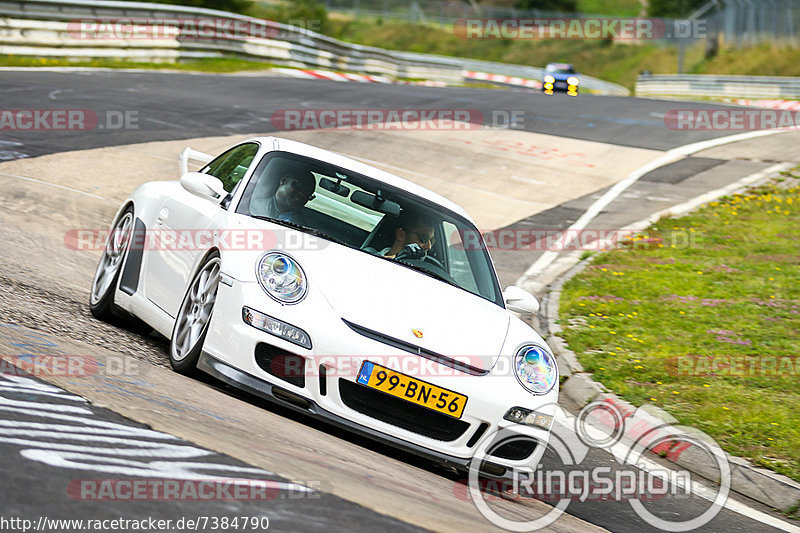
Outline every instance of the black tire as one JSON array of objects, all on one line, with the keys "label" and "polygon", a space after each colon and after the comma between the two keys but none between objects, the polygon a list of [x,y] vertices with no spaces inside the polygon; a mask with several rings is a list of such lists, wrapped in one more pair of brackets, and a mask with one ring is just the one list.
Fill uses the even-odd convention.
[{"label": "black tire", "polygon": [[170,340],[169,357],[172,368],[179,373],[188,375],[195,373],[198,360],[201,352],[213,311],[219,282],[220,264],[220,258],[219,253],[215,251],[208,255],[191,280],[178,311]]},{"label": "black tire", "polygon": [[130,205],[121,214],[113,226],[93,279],[90,294],[89,308],[94,317],[107,322],[114,322],[118,317],[119,313],[114,303],[114,296],[123,265],[130,243],[134,225],[133,209]]}]

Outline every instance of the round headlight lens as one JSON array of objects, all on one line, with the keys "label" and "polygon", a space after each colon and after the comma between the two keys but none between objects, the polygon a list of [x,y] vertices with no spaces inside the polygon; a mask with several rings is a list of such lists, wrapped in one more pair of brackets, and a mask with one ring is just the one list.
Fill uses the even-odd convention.
[{"label": "round headlight lens", "polygon": [[570,85],[576,86],[579,85],[579,78],[575,77],[576,76],[572,76],[567,79],[567,83]]},{"label": "round headlight lens", "polygon": [[299,264],[292,257],[280,252],[270,252],[263,256],[257,266],[257,277],[261,286],[268,295],[280,302],[289,304],[299,302],[305,295],[307,291],[307,283],[305,275]]},{"label": "round headlight lens", "polygon": [[543,80],[547,83],[553,83],[555,82],[555,78],[554,77],[550,75],[546,75]]},{"label": "round headlight lens", "polygon": [[553,388],[558,380],[558,371],[555,359],[546,349],[536,345],[529,345],[521,348],[515,356],[514,366],[517,379],[526,389],[535,394],[546,394]]}]

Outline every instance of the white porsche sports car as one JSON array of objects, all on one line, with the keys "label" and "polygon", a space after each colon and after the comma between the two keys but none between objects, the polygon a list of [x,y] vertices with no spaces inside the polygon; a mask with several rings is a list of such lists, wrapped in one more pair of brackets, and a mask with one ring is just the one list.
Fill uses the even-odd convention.
[{"label": "white porsche sports car", "polygon": [[[199,370],[246,391],[462,470],[467,469],[477,449],[491,447],[481,468],[486,476],[504,477],[515,467],[535,467],[545,450],[558,393],[558,371],[554,357],[540,335],[510,312],[536,313],[539,302],[525,290],[512,286],[502,291],[482,237],[464,209],[421,186],[339,154],[284,139],[263,136],[240,143],[214,159],[198,172],[186,172],[180,180],[149,182],[138,188],[119,208],[91,286],[90,311],[100,319],[135,316],[170,339],[169,359],[175,371],[187,374]],[[498,441],[500,429],[514,436]]]}]

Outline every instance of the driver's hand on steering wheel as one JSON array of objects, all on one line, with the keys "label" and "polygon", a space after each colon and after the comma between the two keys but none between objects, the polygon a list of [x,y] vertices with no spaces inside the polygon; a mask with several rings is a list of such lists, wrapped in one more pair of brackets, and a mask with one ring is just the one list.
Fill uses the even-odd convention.
[{"label": "driver's hand on steering wheel", "polygon": [[403,247],[396,255],[396,259],[422,259],[426,256],[427,252],[420,245],[415,243],[411,243]]}]

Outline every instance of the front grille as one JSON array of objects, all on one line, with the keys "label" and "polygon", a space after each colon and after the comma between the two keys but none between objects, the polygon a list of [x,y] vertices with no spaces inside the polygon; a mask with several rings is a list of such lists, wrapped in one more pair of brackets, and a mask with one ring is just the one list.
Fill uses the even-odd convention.
[{"label": "front grille", "polygon": [[401,428],[436,440],[448,442],[455,440],[465,433],[471,424],[367,387],[363,385],[340,378],[339,383],[339,390],[341,399],[346,406],[368,416]]},{"label": "front grille", "polygon": [[501,444],[495,448],[495,444],[491,444],[489,455],[500,458],[510,460],[522,460],[532,456],[538,445],[537,441],[529,438],[528,437],[511,437],[515,439]]},{"label": "front grille", "polygon": [[258,343],[255,349],[255,361],[260,368],[271,375],[298,387],[305,387],[305,358],[299,355],[288,353],[278,348],[266,343]]}]

